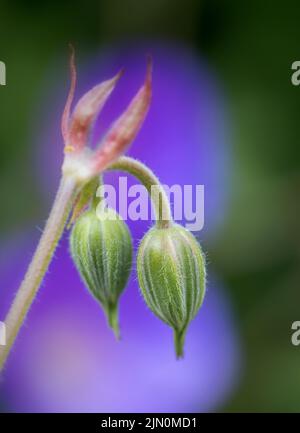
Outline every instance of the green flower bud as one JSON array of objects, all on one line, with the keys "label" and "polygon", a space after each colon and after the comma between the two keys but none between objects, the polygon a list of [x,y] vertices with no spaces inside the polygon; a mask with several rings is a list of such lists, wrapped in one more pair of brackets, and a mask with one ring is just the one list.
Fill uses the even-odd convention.
[{"label": "green flower bud", "polygon": [[91,293],[102,306],[107,316],[109,325],[111,326],[118,339],[119,335],[118,304],[119,298],[126,285],[130,273],[132,261],[132,245],[130,233],[127,226],[118,214],[113,210],[109,208],[104,208],[99,210],[92,209],[87,211],[78,218],[73,228],[70,239],[70,247],[72,257],[83,281]]},{"label": "green flower bud", "polygon": [[154,227],[144,237],[139,248],[137,262],[138,277],[142,294],[148,306],[156,316],[173,328],[176,353],[178,358],[183,356],[183,349],[186,331],[190,322],[196,315],[203,301],[205,290],[205,260],[199,244],[191,233],[181,226],[175,224],[167,228],[159,229]]}]

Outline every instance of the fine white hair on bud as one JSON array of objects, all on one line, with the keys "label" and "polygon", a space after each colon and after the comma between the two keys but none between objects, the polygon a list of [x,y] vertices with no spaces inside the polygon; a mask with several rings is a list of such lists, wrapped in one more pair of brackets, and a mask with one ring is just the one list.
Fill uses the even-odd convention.
[{"label": "fine white hair on bud", "polygon": [[131,236],[126,224],[114,210],[110,208],[104,208],[96,213],[95,209],[88,210],[79,217],[74,225],[70,239],[70,245],[71,255],[78,271],[83,281],[90,292],[103,308],[106,314],[109,324],[114,331],[117,338],[119,338],[119,331],[118,308],[119,298],[125,287],[130,273],[132,261],[132,247]]},{"label": "fine white hair on bud", "polygon": [[141,243],[138,251],[137,264],[138,277],[141,291],[147,305],[157,317],[173,328],[176,353],[178,358],[183,356],[183,349],[186,331],[189,324],[196,315],[203,301],[205,292],[205,259],[199,244],[192,234],[180,225],[175,224],[167,228],[158,229],[154,227],[146,234]]}]

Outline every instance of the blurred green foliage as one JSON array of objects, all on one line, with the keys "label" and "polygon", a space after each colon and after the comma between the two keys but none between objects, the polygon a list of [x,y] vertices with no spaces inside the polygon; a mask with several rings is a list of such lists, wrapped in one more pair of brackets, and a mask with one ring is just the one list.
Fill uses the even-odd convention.
[{"label": "blurred green foliage", "polygon": [[[75,2],[5,1],[1,2],[0,57],[7,65],[7,87],[1,88],[0,124],[0,176],[2,200],[0,219],[2,234],[6,234],[32,219],[44,216],[43,204],[37,190],[35,174],[28,171],[33,147],[30,134],[33,122],[40,122],[35,104],[47,69],[58,52],[64,58],[68,41],[73,41],[79,50],[87,53],[104,43],[131,38],[165,38],[190,44],[207,60],[216,73],[225,93],[232,130],[233,177],[231,203],[220,234],[207,246],[211,267],[224,281],[235,309],[244,352],[242,378],[230,400],[219,410],[242,411],[300,411],[300,348],[291,345],[291,322],[300,319],[299,261],[300,249],[299,235],[300,149],[298,138],[300,134],[300,89],[291,85],[291,63],[300,59],[300,13],[299,2],[295,0],[282,2],[252,0],[248,2],[207,0],[162,1],[114,0]],[[37,113],[37,117],[33,119],[32,112]]]},{"label": "blurred green foliage", "polygon": [[298,142],[299,131],[300,89],[291,85],[291,63],[299,58],[300,10],[296,1],[288,1],[284,4],[268,1],[263,2],[255,1],[244,3],[232,0],[225,2],[206,2],[203,10],[198,41],[203,41],[202,49],[216,69],[225,87],[233,128],[233,147],[234,163],[232,204],[221,235],[210,249],[211,263],[225,279],[237,311],[244,348],[243,379],[232,400],[222,410],[265,411],[300,411],[300,349],[290,344],[291,324],[300,317],[299,268],[299,224],[300,152]]}]

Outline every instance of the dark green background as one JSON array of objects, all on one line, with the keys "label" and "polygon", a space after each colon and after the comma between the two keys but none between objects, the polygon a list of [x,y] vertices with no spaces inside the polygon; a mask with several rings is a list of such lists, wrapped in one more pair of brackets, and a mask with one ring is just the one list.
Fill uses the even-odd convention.
[{"label": "dark green background", "polygon": [[53,57],[59,54],[65,59],[67,42],[72,41],[79,52],[88,54],[105,43],[138,38],[162,38],[189,44],[205,57],[216,72],[225,92],[233,133],[232,194],[230,208],[220,234],[208,245],[210,265],[223,279],[234,304],[244,352],[242,379],[230,401],[223,407],[223,411],[300,411],[300,348],[291,344],[291,323],[300,319],[300,288],[299,281],[300,229],[299,206],[300,184],[299,138],[300,134],[300,88],[291,85],[291,64],[300,58],[300,12],[299,1],[288,0],[284,2],[255,0],[246,2],[230,0],[225,1],[161,0],[144,1],[138,0],[86,0],[82,2],[33,2],[2,1],[0,5],[0,57],[7,65],[7,86],[1,88],[0,129],[1,238],[35,219],[44,218],[46,205],[38,193],[35,176],[29,170],[32,154],[31,131],[37,97],[45,84],[44,77]]}]

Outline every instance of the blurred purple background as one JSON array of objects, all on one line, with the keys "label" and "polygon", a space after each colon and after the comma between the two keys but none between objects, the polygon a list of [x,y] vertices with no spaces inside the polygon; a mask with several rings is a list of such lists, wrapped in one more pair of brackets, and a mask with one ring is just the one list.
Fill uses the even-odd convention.
[{"label": "blurred purple background", "polygon": [[[202,309],[191,325],[187,337],[184,361],[175,361],[171,329],[157,320],[146,307],[140,295],[134,270],[129,286],[121,299],[121,321],[122,341],[118,344],[106,326],[103,313],[81,284],[68,253],[68,234],[66,233],[13,351],[0,386],[0,395],[5,397],[6,410],[21,411],[124,411],[204,411],[216,409],[232,390],[239,376],[240,349],[230,305],[222,286],[208,268],[208,292]],[[96,142],[115,117],[120,114],[143,81],[146,63],[144,55],[150,52],[154,58],[153,101],[148,117],[129,154],[140,159],[151,167],[164,184],[205,184],[205,226],[199,235],[205,251],[210,238],[214,236],[224,217],[228,195],[229,181],[224,174],[229,172],[230,158],[222,96],[213,72],[191,52],[182,47],[150,43],[139,47],[120,46],[107,48],[87,59],[78,58],[78,71],[79,79],[77,97],[96,83],[113,75],[121,67],[125,67],[125,74],[96,124],[94,140]],[[53,66],[50,80],[46,76],[47,88],[39,103],[39,118],[44,120],[38,129],[32,128],[38,157],[34,156],[42,197],[48,208],[58,182],[62,155],[62,141],[59,128],[61,114],[67,89],[67,75],[62,76]],[[13,237],[1,254],[1,292],[0,319],[3,319],[36,245],[39,233],[31,229]],[[149,226],[149,222],[128,222],[136,245]],[[108,183],[117,184],[117,174],[110,174],[105,178]]]}]

